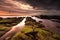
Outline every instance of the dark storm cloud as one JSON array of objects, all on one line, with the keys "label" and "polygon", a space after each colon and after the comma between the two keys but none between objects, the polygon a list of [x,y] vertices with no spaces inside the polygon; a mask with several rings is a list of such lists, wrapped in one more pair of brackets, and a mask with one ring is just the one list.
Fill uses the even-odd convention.
[{"label": "dark storm cloud", "polygon": [[[47,13],[49,12],[41,11],[41,9],[45,10],[50,9],[58,10],[59,9],[60,11],[60,0],[0,0],[0,11],[5,11],[10,12],[14,13],[12,12],[19,13],[39,13],[44,12],[41,14]],[[26,10],[20,9],[19,3],[22,2],[25,4],[28,4],[33,7],[34,10],[32,11],[31,9],[30,11],[28,10],[24,11]],[[39,9],[37,12],[36,8]],[[54,13],[50,13],[50,14],[54,14]],[[56,13],[57,13],[56,11],[55,14]],[[17,5],[17,3],[18,3],[18,4]],[[18,6],[19,6],[19,7],[18,8]],[[53,11],[52,10],[52,12],[53,12]],[[58,13],[58,14],[59,14],[60,13]]]},{"label": "dark storm cloud", "polygon": [[[29,4],[35,8],[36,7],[39,9],[41,6],[43,10],[44,9],[60,9],[60,0],[24,0],[25,2]],[[18,1],[19,1],[20,0],[18,0]]]},{"label": "dark storm cloud", "polygon": [[[34,7],[35,8],[41,9],[42,8],[42,9],[60,9],[60,0],[11,0],[11,1],[16,1],[16,2],[19,2],[22,1],[22,2],[26,3]],[[8,3],[8,0],[0,0],[0,8],[1,10],[8,10],[8,11],[10,10],[11,11],[12,8],[15,11],[15,10],[21,10],[20,9],[15,7],[15,5],[11,3]],[[10,9],[8,10],[8,9]],[[13,8],[12,7],[13,7]]]},{"label": "dark storm cloud", "polygon": [[19,1],[17,2],[22,1],[32,6],[34,7],[32,8],[44,9],[49,9],[60,10],[60,0],[13,0],[15,1]]},{"label": "dark storm cloud", "polygon": [[[20,3],[20,1],[22,1],[23,3],[23,0],[22,0],[17,1],[19,0],[0,0],[0,11],[5,11],[10,12],[14,13],[12,12],[19,13],[28,13],[33,11],[26,10],[26,11],[22,9],[18,8],[21,7],[19,5],[18,3],[17,5],[18,1]],[[33,12],[35,13],[34,10]],[[19,6],[19,7],[18,7],[18,6]]]},{"label": "dark storm cloud", "polygon": [[[35,13],[39,13],[41,11],[32,10],[34,11],[30,10],[25,10],[21,9],[19,5],[20,1],[21,1],[23,2],[23,0],[21,0],[17,1],[19,0],[0,0],[0,11],[5,11],[11,13],[23,13],[24,14],[25,13],[30,14]],[[25,3],[26,2],[24,2],[24,3]],[[18,3],[18,4],[17,5],[17,3]]]}]

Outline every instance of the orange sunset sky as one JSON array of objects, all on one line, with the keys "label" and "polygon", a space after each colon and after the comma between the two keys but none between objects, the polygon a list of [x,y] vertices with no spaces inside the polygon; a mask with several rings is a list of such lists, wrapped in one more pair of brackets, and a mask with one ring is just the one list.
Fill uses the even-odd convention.
[{"label": "orange sunset sky", "polygon": [[[0,11],[0,16],[28,16],[28,15],[27,13],[11,13],[3,11]],[[28,14],[31,15],[32,15],[34,14]]]}]

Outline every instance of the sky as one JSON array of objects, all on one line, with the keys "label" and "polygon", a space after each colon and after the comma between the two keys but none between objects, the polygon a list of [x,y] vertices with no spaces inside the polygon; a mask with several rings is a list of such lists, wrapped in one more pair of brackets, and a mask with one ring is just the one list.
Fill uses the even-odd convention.
[{"label": "sky", "polygon": [[60,2],[59,4],[60,0],[0,0],[0,17],[1,15],[5,16],[3,15],[7,16],[6,15],[10,16],[14,15],[23,16],[36,15],[60,15]]}]

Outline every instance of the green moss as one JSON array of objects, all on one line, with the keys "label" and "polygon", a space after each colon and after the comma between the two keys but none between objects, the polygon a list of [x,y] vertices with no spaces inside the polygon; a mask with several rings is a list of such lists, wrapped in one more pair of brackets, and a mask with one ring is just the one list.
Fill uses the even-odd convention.
[{"label": "green moss", "polygon": [[26,26],[27,27],[23,28],[21,32],[26,33],[30,32],[34,29],[32,29],[30,25],[30,27]]},{"label": "green moss", "polygon": [[12,27],[7,27],[3,25],[0,25],[0,31],[10,30],[11,28]]},{"label": "green moss", "polygon": [[53,34],[52,37],[57,40],[60,40],[60,35],[56,34]]},{"label": "green moss", "polygon": [[[34,40],[34,37],[36,40],[60,40],[60,36],[56,34],[50,32],[50,31],[47,31],[46,29],[43,29],[44,25],[41,24],[39,23],[33,22],[33,21],[28,21],[28,22],[26,22],[26,26],[23,29],[18,32],[12,37],[11,40]],[[2,25],[0,24],[0,35],[2,35],[4,33],[4,31],[9,30],[11,29],[11,27],[7,27],[8,26],[16,25],[17,23],[20,22],[20,20],[15,22],[15,23],[11,23],[11,24],[9,24],[7,23],[7,24],[3,24]],[[7,19],[2,20],[0,22],[11,22],[12,20],[10,20],[9,19],[7,20]],[[34,34],[33,36],[32,34]],[[35,33],[35,32],[37,32]],[[2,32],[3,31],[3,32]]]},{"label": "green moss", "polygon": [[11,40],[29,40],[27,39],[31,40],[31,38],[30,38],[23,33],[19,32],[13,36]]}]

